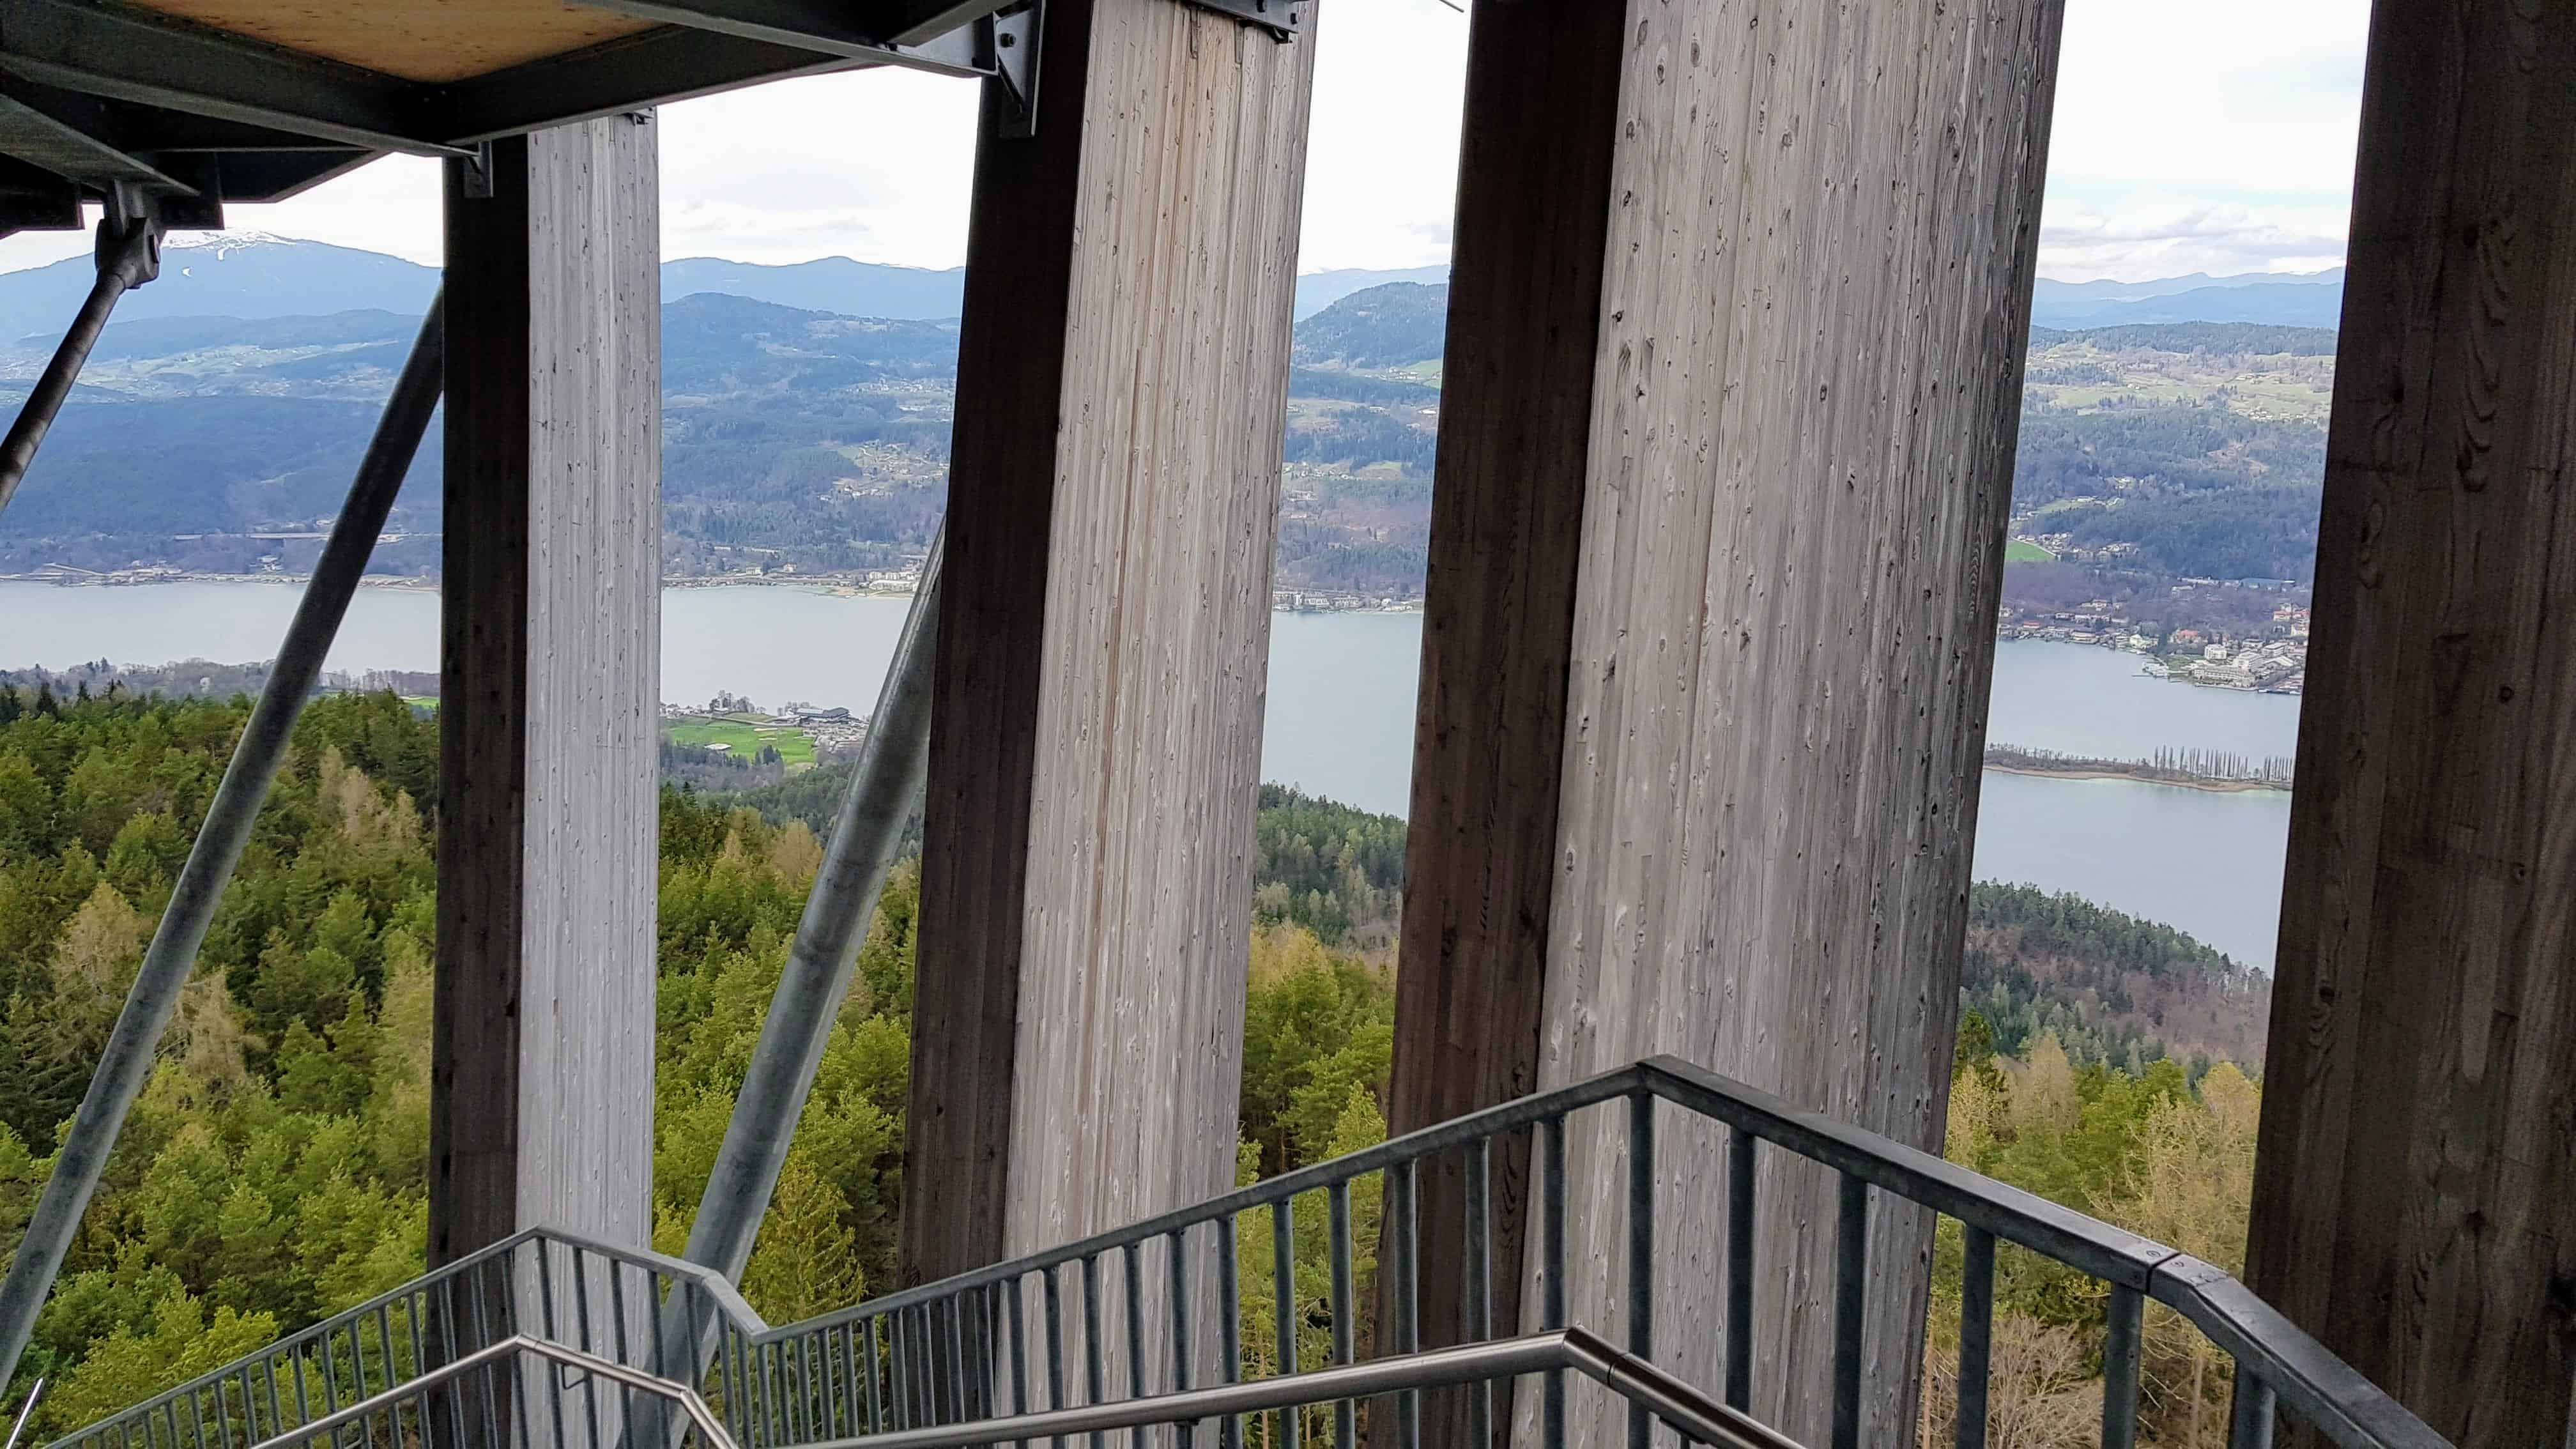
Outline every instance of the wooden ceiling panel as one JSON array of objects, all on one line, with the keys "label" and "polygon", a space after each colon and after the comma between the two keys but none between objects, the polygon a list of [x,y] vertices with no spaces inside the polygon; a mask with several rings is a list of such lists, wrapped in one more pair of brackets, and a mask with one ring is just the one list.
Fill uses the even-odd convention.
[{"label": "wooden ceiling panel", "polygon": [[144,8],[294,50],[417,81],[450,83],[654,28],[654,23],[546,0],[138,0]]}]

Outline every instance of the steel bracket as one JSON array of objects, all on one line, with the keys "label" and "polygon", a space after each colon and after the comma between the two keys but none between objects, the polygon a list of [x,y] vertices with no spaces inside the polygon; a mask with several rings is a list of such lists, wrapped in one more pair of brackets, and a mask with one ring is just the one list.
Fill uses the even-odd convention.
[{"label": "steel bracket", "polygon": [[988,69],[992,83],[1000,87],[1004,98],[1003,136],[1008,139],[1029,139],[1036,134],[1038,110],[1039,54],[1043,28],[1043,2],[1034,3],[977,21],[977,63]]},{"label": "steel bracket", "polygon": [[136,287],[157,279],[162,238],[167,228],[157,196],[150,188],[119,180],[108,185],[102,216],[94,235],[94,262],[101,275],[119,267],[126,269],[125,286]]},{"label": "steel bracket", "polygon": [[1293,40],[1302,26],[1302,13],[1307,0],[1178,0],[1185,4],[1231,16],[1269,31],[1276,40],[1285,43]]}]

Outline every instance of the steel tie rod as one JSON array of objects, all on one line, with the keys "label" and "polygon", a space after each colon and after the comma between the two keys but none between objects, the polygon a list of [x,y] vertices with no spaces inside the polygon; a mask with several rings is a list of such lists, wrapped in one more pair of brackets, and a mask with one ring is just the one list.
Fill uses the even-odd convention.
[{"label": "steel tie rod", "polygon": [[131,1106],[149,1076],[158,1043],[179,1001],[220,898],[283,760],[292,734],[442,392],[444,361],[443,294],[433,300],[283,642],[281,650],[220,783],[0,1292],[0,1385],[12,1375]]},{"label": "steel tie rod", "polygon": [[123,294],[151,278],[157,270],[158,233],[150,222],[136,218],[122,238],[113,238],[108,222],[102,220],[97,279],[0,444],[0,511],[4,511],[28,472],[43,441]]}]

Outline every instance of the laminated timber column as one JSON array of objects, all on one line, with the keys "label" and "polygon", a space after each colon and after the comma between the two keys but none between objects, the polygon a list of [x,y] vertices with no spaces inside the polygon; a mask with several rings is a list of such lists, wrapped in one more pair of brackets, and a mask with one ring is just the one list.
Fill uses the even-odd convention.
[{"label": "laminated timber column", "polygon": [[2248,1257],[2251,1286],[2464,1449],[2567,1444],[2576,1336],[2576,85],[2576,7],[2445,2],[2374,7],[2346,283]]},{"label": "laminated timber column", "polygon": [[[1493,0],[1475,10],[1432,541],[1391,1118],[1397,1131],[1668,1051],[1923,1148],[1940,1145],[2060,9],[2057,0],[1628,0],[1610,5]],[[1834,1195],[1821,1174],[1777,1165],[1761,1175],[1753,1410],[1808,1443],[1851,1442],[1827,1423]],[[1723,1157],[1715,1137],[1672,1130],[1659,1148],[1658,1238],[1674,1294],[1658,1301],[1657,1340],[1688,1379],[1720,1384]],[[1929,1223],[1879,1210],[1860,1443],[1909,1438]],[[1605,1140],[1576,1132],[1571,1157],[1571,1317],[1622,1337],[1626,1169]],[[1461,1333],[1456,1183],[1425,1183],[1424,1337],[1445,1342]],[[1503,1248],[1514,1252],[1530,1202],[1525,1159],[1498,1163]],[[1503,1274],[1497,1322],[1534,1324],[1534,1304]]]},{"label": "laminated timber column", "polygon": [[448,164],[445,201],[448,316],[437,973],[434,1018],[429,1258],[436,1265],[535,1224],[638,1247],[649,1242],[657,870],[656,724],[659,686],[660,380],[657,145],[646,119],[618,116],[493,143],[487,195],[468,195],[463,163]]},{"label": "laminated timber column", "polygon": [[1273,546],[1316,10],[1295,43],[1174,0],[1053,0],[1046,13],[1037,135],[1006,139],[996,96],[984,115],[969,243],[927,808],[901,1264],[909,1279],[933,1278],[1213,1195],[1231,1185]]}]

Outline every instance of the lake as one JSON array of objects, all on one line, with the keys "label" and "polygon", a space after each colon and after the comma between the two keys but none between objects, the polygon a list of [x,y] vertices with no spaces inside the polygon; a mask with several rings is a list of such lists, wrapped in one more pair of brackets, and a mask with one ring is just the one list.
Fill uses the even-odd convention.
[{"label": "lake", "polygon": [[[2273,957],[2289,805],[2282,793],[2221,794],[2125,781],[2073,781],[1989,773],[1984,781],[1975,874],[2073,892],[2119,909],[2172,924],[2266,971]],[[1407,807],[1422,618],[1411,614],[1275,615],[1263,776],[1369,809],[1401,814]],[[675,587],[664,594],[664,699],[697,703],[725,690],[773,707],[792,700],[866,710],[881,681],[909,602],[786,587]],[[1994,741],[2090,756],[2143,757],[2166,745],[2237,751],[2254,758],[2295,754],[2297,699],[2200,688],[2142,676],[2137,656],[2070,644],[2011,640],[1999,646],[1989,734]],[[272,657],[300,590],[287,584],[193,582],[130,588],[71,588],[0,581],[0,668],[63,667],[85,658],[151,665],[189,657],[237,663]],[[337,670],[437,668],[439,600],[429,591],[367,588],[354,601],[328,665]]]}]

